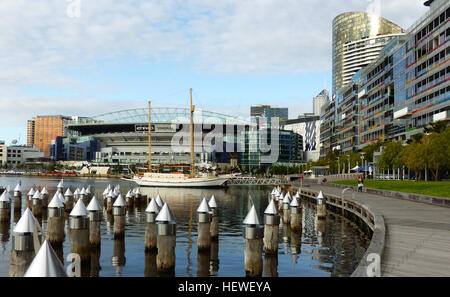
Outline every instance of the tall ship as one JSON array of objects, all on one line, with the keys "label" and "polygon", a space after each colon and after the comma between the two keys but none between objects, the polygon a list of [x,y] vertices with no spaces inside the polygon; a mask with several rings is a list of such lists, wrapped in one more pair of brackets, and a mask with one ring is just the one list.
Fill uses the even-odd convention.
[{"label": "tall ship", "polygon": [[[140,186],[149,187],[181,187],[179,188],[194,187],[202,188],[211,187],[218,187],[225,186],[230,177],[229,175],[216,175],[208,173],[195,172],[194,161],[194,130],[193,115],[195,108],[192,104],[192,89],[190,89],[190,164],[163,164],[157,166],[157,172],[153,172],[151,160],[151,103],[149,100],[148,116],[149,120],[148,125],[148,147],[149,151],[148,170],[145,172],[141,172],[133,175],[132,180]],[[167,167],[172,168],[176,167],[177,168],[189,167],[189,173],[177,172],[163,173],[162,170]]]}]

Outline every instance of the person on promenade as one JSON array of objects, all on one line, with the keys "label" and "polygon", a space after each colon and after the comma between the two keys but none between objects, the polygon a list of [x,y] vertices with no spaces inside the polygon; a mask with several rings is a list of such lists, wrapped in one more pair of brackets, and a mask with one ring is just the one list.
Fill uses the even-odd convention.
[{"label": "person on promenade", "polygon": [[358,182],[358,192],[362,192],[363,184],[363,179],[360,175],[357,180]]}]

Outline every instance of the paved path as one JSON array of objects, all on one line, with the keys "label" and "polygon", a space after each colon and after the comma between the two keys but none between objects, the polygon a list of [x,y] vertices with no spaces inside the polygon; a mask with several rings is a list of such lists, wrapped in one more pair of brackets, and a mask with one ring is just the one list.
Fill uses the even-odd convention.
[{"label": "paved path", "polygon": [[[386,227],[386,233],[384,254],[381,260],[382,264],[382,276],[450,276],[450,208],[442,207],[404,200],[348,190],[344,197],[351,197],[355,193],[355,199],[377,210],[383,215]],[[310,185],[309,189],[323,192],[333,195],[341,196],[342,189],[323,185]]]}]

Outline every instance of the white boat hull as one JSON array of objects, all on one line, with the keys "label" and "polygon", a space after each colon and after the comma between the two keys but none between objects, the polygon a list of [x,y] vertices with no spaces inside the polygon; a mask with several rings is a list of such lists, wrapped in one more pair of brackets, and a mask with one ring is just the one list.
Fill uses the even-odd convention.
[{"label": "white boat hull", "polygon": [[195,187],[201,188],[208,187],[220,187],[225,185],[229,177],[206,177],[184,178],[172,178],[168,179],[160,178],[155,178],[143,176],[142,177],[134,176],[132,180],[140,186],[147,187],[180,187],[178,188]]}]

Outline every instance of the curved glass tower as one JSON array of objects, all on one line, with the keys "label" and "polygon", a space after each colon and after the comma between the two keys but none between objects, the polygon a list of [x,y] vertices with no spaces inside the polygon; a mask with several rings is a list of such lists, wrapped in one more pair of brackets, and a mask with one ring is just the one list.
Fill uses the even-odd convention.
[{"label": "curved glass tower", "polygon": [[390,21],[376,15],[363,12],[348,12],[341,14],[334,18],[333,23],[333,32],[332,36],[333,42],[333,94],[350,82],[352,77],[357,71],[376,59],[380,50],[391,40],[396,36],[403,34],[403,29]]}]

